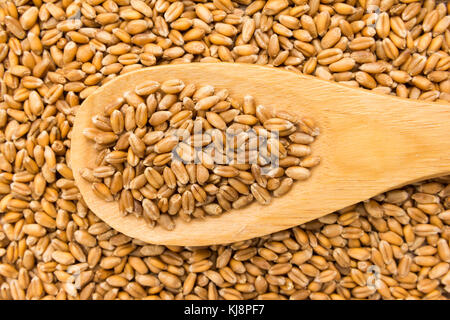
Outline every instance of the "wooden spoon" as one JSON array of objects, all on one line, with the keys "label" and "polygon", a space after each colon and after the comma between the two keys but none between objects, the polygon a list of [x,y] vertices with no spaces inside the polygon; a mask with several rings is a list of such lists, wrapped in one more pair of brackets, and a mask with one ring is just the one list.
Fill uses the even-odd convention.
[{"label": "wooden spoon", "polygon": [[[404,99],[349,87],[280,69],[246,64],[212,63],[194,63],[151,67],[124,74],[105,84],[86,99],[78,111],[72,133],[71,164],[77,185],[90,209],[113,228],[131,237],[155,244],[195,246],[228,243],[265,235],[304,223],[374,196],[380,193],[414,182],[450,173],[450,105]],[[93,168],[97,152],[91,142],[81,133],[85,127],[91,127],[91,117],[103,111],[104,106],[122,96],[125,91],[134,89],[137,84],[149,80],[164,81],[175,78],[198,85],[212,85],[216,88],[227,88],[232,96],[242,100],[247,93],[255,97],[256,103],[314,118],[322,132],[312,146],[314,155],[320,155],[322,163],[313,169],[311,178],[302,182],[295,182],[292,191],[280,198],[274,198],[269,206],[262,206],[256,202],[245,208],[228,212],[219,217],[208,217],[203,220],[194,219],[189,224],[177,219],[175,231],[167,231],[158,226],[151,230],[142,220],[131,215],[124,217],[120,215],[117,202],[105,202],[92,192],[91,185],[80,176],[79,170],[86,167]]]}]

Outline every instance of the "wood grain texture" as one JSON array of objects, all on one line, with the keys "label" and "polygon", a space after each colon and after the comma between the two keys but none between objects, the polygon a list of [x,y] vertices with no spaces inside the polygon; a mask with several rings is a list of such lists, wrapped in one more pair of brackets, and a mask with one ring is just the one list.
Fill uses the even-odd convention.
[{"label": "wood grain texture", "polygon": [[[71,164],[77,185],[90,209],[113,228],[129,236],[151,243],[171,245],[208,245],[234,242],[268,234],[309,221],[394,188],[417,181],[450,173],[450,105],[411,100],[374,93],[366,90],[351,88],[315,78],[279,69],[254,65],[221,63],[193,63],[189,64],[150,67],[122,75],[107,83],[86,99],[78,111],[72,133]],[[268,207],[254,203],[246,208],[229,212],[217,218],[209,217],[203,220],[193,219],[189,224],[177,219],[175,231],[167,231],[159,227],[151,229],[142,221],[132,216],[120,217],[117,202],[108,203],[100,199],[92,192],[90,184],[80,177],[79,168],[93,167],[96,154],[93,143],[89,142],[82,134],[83,127],[90,126],[90,118],[103,110],[104,106],[145,80],[163,81],[175,78],[198,85],[210,84],[218,88],[227,88],[232,96],[241,99],[247,94],[253,95],[257,103],[311,117],[318,122],[321,133],[312,146],[314,155],[322,156],[322,163],[312,170],[311,178],[303,182],[296,182],[289,194],[274,200]]]}]

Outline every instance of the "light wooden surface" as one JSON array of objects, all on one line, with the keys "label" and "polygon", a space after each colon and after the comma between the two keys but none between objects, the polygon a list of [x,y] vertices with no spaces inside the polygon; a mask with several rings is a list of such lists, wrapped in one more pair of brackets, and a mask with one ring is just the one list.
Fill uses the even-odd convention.
[{"label": "light wooden surface", "polygon": [[[117,230],[129,236],[151,243],[171,245],[207,245],[234,242],[271,233],[301,224],[376,195],[382,192],[413,182],[450,173],[450,105],[404,99],[352,88],[279,69],[247,64],[207,63],[193,63],[191,64],[156,66],[125,74],[106,84],[86,99],[77,114],[72,134],[71,163],[76,182],[89,208],[103,220]],[[108,203],[100,199],[92,192],[90,184],[80,177],[79,169],[83,167],[93,167],[96,152],[92,144],[81,133],[85,126],[90,126],[90,118],[103,110],[104,106],[141,82],[148,80],[163,81],[175,78],[198,85],[210,84],[218,88],[227,88],[232,96],[241,99],[247,94],[254,96],[257,103],[309,116],[316,120],[321,130],[321,134],[312,146],[314,155],[322,156],[322,163],[312,170],[312,177],[307,181],[295,183],[292,190],[284,196],[274,200],[268,207],[255,203],[243,209],[231,211],[217,218],[193,219],[189,224],[177,219],[175,231],[167,231],[159,227],[150,230],[143,221],[132,216],[120,217],[117,202]]]}]

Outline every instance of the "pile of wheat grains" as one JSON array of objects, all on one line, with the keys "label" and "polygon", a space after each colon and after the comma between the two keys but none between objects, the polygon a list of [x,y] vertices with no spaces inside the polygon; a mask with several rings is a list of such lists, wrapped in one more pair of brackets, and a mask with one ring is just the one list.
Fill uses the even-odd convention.
[{"label": "pile of wheat grains", "polygon": [[208,215],[217,216],[232,209],[240,209],[255,201],[263,205],[270,205],[272,197],[279,197],[290,191],[294,180],[307,180],[311,174],[310,169],[320,163],[320,157],[311,155],[311,144],[320,131],[312,119],[295,115],[281,108],[277,110],[256,103],[252,95],[246,95],[242,101],[231,97],[227,89],[215,89],[212,85],[197,86],[193,83],[186,84],[178,79],[171,79],[161,83],[153,80],[143,82],[127,91],[120,97],[91,118],[90,125],[82,131],[98,153],[93,168],[82,168],[80,174],[91,186],[92,191],[101,199],[108,202],[118,201],[121,216],[132,214],[152,228],[157,224],[170,231],[175,228],[174,218],[178,217],[187,223],[193,218],[203,218]]},{"label": "pile of wheat grains", "polygon": [[120,74],[155,64],[224,61],[230,61],[270,65],[388,94],[417,99],[449,101],[450,5],[447,1],[383,0],[256,0],[173,1],[159,0],[17,0],[0,2],[0,299],[416,299],[447,299],[450,291],[450,177],[443,177],[394,190],[309,223],[270,235],[236,243],[203,247],[182,247],[145,244],[114,231],[88,210],[75,185],[70,167],[70,138],[75,112],[83,100],[98,87]]}]

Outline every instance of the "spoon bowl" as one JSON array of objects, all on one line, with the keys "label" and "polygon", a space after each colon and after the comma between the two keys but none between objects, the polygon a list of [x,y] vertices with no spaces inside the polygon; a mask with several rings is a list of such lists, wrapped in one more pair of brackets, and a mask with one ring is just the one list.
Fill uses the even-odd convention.
[{"label": "spoon bowl", "polygon": [[[142,69],[121,75],[102,86],[86,99],[78,110],[71,136],[71,163],[76,183],[86,203],[94,213],[112,227],[128,236],[153,244],[193,246],[221,244],[249,239],[282,230],[307,222],[392,189],[414,182],[443,175],[450,174],[450,104],[404,99],[346,86],[280,69],[255,65],[228,63],[192,63],[190,64],[164,65]],[[168,231],[159,226],[152,228],[133,215],[121,216],[118,202],[106,202],[92,192],[91,185],[80,176],[80,168],[93,167],[97,153],[92,142],[82,135],[83,128],[91,127],[91,117],[103,111],[104,107],[144,81],[153,80],[161,82],[176,78],[199,86],[211,85],[218,89],[227,88],[232,97],[242,100],[246,94],[252,95],[258,104],[313,118],[322,132],[312,145],[313,154],[321,157],[321,164],[312,170],[312,175],[307,181],[296,181],[290,191],[280,198],[274,198],[267,207],[255,202],[244,208],[227,212],[220,216],[195,219],[187,223],[175,218],[176,228],[172,231]]]}]

